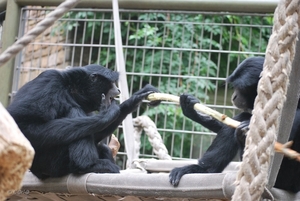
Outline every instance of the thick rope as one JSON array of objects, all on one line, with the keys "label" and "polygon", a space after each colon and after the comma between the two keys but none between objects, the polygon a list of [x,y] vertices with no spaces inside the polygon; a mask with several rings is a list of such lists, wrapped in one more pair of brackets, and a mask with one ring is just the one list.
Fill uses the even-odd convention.
[{"label": "thick rope", "polygon": [[246,146],[244,151],[243,160],[238,173],[236,182],[237,186],[233,196],[233,201],[244,200],[259,200],[266,186],[271,155],[274,154],[274,145],[276,138],[276,134],[278,131],[278,121],[285,100],[289,77],[291,70],[291,64],[294,58],[296,39],[298,34],[299,22],[299,4],[300,0],[281,0],[276,9],[274,15],[274,21],[273,32],[269,40],[266,52],[264,67],[258,86],[258,94],[255,100],[255,104],[249,128],[246,140]]},{"label": "thick rope", "polygon": [[0,67],[2,66],[8,61],[12,58],[25,47],[48,28],[52,25],[53,25],[55,21],[62,17],[64,13],[65,13],[74,7],[78,4],[80,0],[66,0],[66,1],[60,4],[55,10],[50,13],[32,29],[26,33],[23,37],[18,40],[11,46],[4,51],[0,56]]},{"label": "thick rope", "polygon": [[14,120],[0,102],[0,173],[1,177],[0,182],[0,200],[6,200],[5,198],[11,195],[19,189],[25,173],[31,165],[34,155],[34,150],[30,143],[27,139],[21,132]]},{"label": "thick rope", "polygon": [[140,116],[134,119],[133,118],[133,122],[135,127],[134,137],[135,135],[135,148],[136,156],[138,156],[141,142],[140,141],[142,130],[144,130],[146,135],[148,136],[148,139],[153,148],[153,152],[157,155],[159,159],[166,160],[172,160],[171,156],[168,153],[168,151],[164,144],[160,134],[158,133],[157,128],[155,124],[149,117],[145,116]]}]

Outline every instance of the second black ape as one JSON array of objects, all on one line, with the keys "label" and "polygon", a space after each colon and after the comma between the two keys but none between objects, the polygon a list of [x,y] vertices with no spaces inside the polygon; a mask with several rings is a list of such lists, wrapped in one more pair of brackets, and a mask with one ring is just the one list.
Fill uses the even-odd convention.
[{"label": "second black ape", "polygon": [[[243,61],[232,74],[225,80],[232,85],[234,89],[234,92],[232,96],[232,103],[238,108],[243,111],[234,117],[235,120],[242,122],[240,126],[236,129],[229,127],[210,117],[202,115],[193,109],[195,104],[200,102],[194,96],[185,94],[180,96],[180,103],[184,115],[196,122],[217,133],[216,137],[202,158],[199,159],[198,164],[176,168],[172,170],[169,176],[171,185],[177,186],[182,176],[191,173],[221,173],[227,165],[228,165],[238,152],[240,149],[241,157],[245,142],[245,136],[242,130],[249,125],[252,110],[254,106],[254,100],[257,94],[257,86],[263,66],[264,61],[264,57],[252,57]],[[285,157],[283,160],[276,180],[275,187],[294,192],[298,192],[300,189],[300,163]],[[294,141],[292,149],[298,152],[300,151],[300,107],[298,102],[298,105],[294,121],[289,140],[293,140]]]},{"label": "second black ape", "polygon": [[[97,65],[90,65],[83,67],[79,67],[64,71],[48,70],[42,73],[36,78],[26,84],[19,90],[14,99],[7,109],[14,119],[23,133],[31,143],[35,150],[35,155],[31,169],[36,176],[42,179],[49,177],[59,177],[71,173],[86,173],[90,172],[101,173],[119,173],[119,168],[114,162],[110,149],[104,143],[99,143],[103,139],[111,135],[128,114],[134,111],[146,96],[153,92],[158,91],[154,86],[148,85],[132,95],[129,99],[118,105],[114,99],[120,92],[115,84],[119,76],[118,72],[112,71],[104,67]],[[95,115],[90,114],[95,111],[100,111]],[[151,102],[154,106],[158,102]]]}]

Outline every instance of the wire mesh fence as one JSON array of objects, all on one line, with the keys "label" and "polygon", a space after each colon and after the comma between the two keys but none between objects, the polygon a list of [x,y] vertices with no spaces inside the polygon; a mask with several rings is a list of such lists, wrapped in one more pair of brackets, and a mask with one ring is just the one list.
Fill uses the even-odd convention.
[{"label": "wire mesh fence", "polygon": [[[222,13],[204,12],[133,10],[121,10],[120,14],[124,55],[130,94],[149,83],[157,87],[161,92],[177,95],[188,93],[198,97],[204,104],[229,116],[234,116],[236,110],[232,105],[230,99],[232,90],[225,82],[226,78],[242,60],[250,56],[263,56],[265,51],[272,26],[272,14]],[[112,11],[104,9],[74,9],[68,13],[22,51],[16,59],[12,95],[25,83],[33,79],[41,72],[50,68],[64,69],[68,66],[83,66],[88,64],[97,63],[115,70],[115,50]],[[179,106],[172,103],[162,102],[157,108],[150,108],[144,103],[132,116],[148,115],[156,124],[170,155],[175,159],[180,158],[197,158],[202,156],[214,138],[215,134],[184,117]],[[27,7],[22,9],[20,32],[20,37],[46,16],[52,10],[48,8]],[[155,158],[152,149],[146,137],[142,137],[140,157]],[[122,133],[122,126],[116,133],[122,145],[117,160],[119,165],[124,169],[126,158]]]}]

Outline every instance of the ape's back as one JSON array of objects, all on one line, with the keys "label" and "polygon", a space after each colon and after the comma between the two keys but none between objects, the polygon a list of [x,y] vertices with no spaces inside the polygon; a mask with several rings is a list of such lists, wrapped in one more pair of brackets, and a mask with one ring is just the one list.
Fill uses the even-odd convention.
[{"label": "ape's back", "polygon": [[[68,98],[66,94],[62,94],[63,90],[63,84],[62,77],[60,72],[56,70],[47,70],[41,74],[33,80],[27,83],[22,87],[18,91],[12,102],[7,108],[8,111],[18,124],[33,122],[45,122],[55,118],[63,114],[58,114],[57,111],[63,112],[68,109],[63,107],[72,103],[72,99]],[[69,102],[66,104],[64,103]]]}]

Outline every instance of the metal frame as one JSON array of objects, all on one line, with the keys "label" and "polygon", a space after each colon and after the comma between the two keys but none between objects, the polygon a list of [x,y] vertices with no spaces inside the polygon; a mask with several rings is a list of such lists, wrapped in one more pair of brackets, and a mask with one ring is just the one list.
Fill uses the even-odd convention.
[{"label": "metal frame", "polygon": [[[242,11],[247,12],[260,13],[273,12],[279,0],[254,0],[250,1],[240,0],[213,0],[209,1],[203,0],[178,0],[168,1],[154,0],[150,1],[142,0],[144,1],[136,0],[119,0],[119,8],[132,9],[163,10],[161,9],[170,10],[209,11],[238,12]],[[30,5],[49,6],[56,6],[63,2],[63,0],[50,0],[46,1],[42,0],[0,0],[0,11],[6,10],[6,24],[10,25],[4,28],[2,39],[3,43],[2,50],[4,50],[16,40],[18,32],[20,9],[21,7]],[[0,68],[0,85],[2,90],[0,96],[0,102],[5,106],[7,106],[10,100],[10,93],[12,86],[11,82],[13,73],[14,60],[13,59]],[[112,4],[111,0],[82,0],[77,7],[88,8],[88,7],[99,8],[112,8]]]}]

